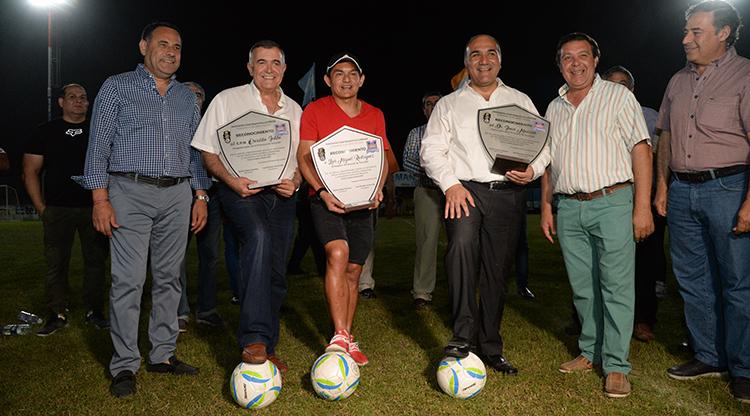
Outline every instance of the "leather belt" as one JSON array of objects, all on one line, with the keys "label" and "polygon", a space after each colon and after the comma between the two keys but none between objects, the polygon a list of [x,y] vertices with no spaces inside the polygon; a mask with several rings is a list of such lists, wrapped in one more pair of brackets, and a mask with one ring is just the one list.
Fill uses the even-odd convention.
[{"label": "leather belt", "polygon": [[588,201],[596,199],[613,193],[617,190],[625,187],[630,185],[630,182],[622,182],[609,186],[605,187],[596,191],[588,193],[583,193],[581,192],[573,194],[558,194],[564,198],[575,199],[579,201]]},{"label": "leather belt", "polygon": [[132,172],[110,172],[111,175],[119,176],[124,177],[131,179],[137,183],[143,183],[156,186],[157,187],[170,187],[178,184],[182,182],[187,180],[187,178],[183,178],[169,177],[166,176],[162,177],[154,177],[140,174]]},{"label": "leather belt", "polygon": [[516,184],[509,181],[497,181],[485,182],[469,181],[470,183],[482,186],[487,188],[490,190],[498,190],[511,189],[522,188],[522,186]]},{"label": "leather belt", "polygon": [[682,181],[700,183],[719,178],[744,172],[748,170],[748,165],[735,165],[716,169],[712,169],[704,171],[682,172],[673,172],[676,178]]}]

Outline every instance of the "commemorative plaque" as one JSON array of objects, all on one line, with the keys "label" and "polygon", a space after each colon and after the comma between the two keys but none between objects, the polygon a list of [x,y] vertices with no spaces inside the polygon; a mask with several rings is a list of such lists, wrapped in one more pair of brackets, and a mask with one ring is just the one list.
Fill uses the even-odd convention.
[{"label": "commemorative plaque", "polygon": [[493,160],[492,172],[504,175],[508,170],[525,170],[530,163],[540,154],[548,138],[550,122],[514,104],[510,105],[483,109],[478,110],[478,121],[479,133],[486,152]]},{"label": "commemorative plaque", "polygon": [[220,157],[228,171],[238,177],[245,177],[257,182],[248,188],[255,189],[280,183],[290,158],[297,156],[291,154],[292,148],[291,124],[289,120],[260,113],[254,111],[250,111],[216,130],[221,150]]},{"label": "commemorative plaque", "polygon": [[346,211],[350,211],[372,207],[376,196],[381,178],[384,161],[383,141],[381,137],[346,126],[343,126],[325,138],[319,141],[311,146],[311,155],[316,171],[327,191],[344,204]]}]

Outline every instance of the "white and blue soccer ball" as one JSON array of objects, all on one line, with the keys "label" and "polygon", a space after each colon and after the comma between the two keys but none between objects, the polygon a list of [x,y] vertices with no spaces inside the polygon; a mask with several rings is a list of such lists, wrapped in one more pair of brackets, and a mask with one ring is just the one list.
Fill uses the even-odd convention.
[{"label": "white and blue soccer ball", "polygon": [[478,394],[483,388],[486,382],[486,369],[481,359],[473,353],[469,353],[468,357],[462,359],[451,357],[446,357],[441,360],[437,372],[437,380],[440,387],[445,393],[452,397],[462,399],[468,399]]},{"label": "white and blue soccer ball", "polygon": [[259,409],[267,406],[274,402],[281,392],[282,384],[281,375],[276,366],[268,359],[264,364],[250,364],[242,362],[236,366],[231,376],[229,384],[230,392],[233,398],[237,404],[244,408],[251,409]]},{"label": "white and blue soccer ball", "polygon": [[311,371],[311,379],[314,390],[321,397],[327,400],[336,401],[344,399],[350,396],[356,389],[360,381],[359,367],[348,354],[341,352],[327,352],[320,356],[313,365]]}]

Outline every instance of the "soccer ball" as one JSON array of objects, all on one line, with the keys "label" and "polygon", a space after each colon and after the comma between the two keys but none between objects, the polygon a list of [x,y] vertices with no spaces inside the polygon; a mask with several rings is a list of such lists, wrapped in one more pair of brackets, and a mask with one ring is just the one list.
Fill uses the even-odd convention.
[{"label": "soccer ball", "polygon": [[360,378],[359,367],[348,354],[341,352],[327,352],[320,356],[313,365],[311,371],[311,379],[314,390],[321,397],[328,400],[335,401],[341,400],[350,396],[356,389],[359,384]]},{"label": "soccer ball", "polygon": [[472,397],[479,393],[484,387],[486,380],[486,370],[482,361],[475,354],[470,352],[468,357],[462,359],[451,357],[446,357],[441,360],[436,375],[439,386],[444,392],[452,397],[462,399],[467,399]]},{"label": "soccer ball", "polygon": [[230,392],[236,403],[245,408],[250,409],[257,409],[265,407],[273,403],[280,393],[282,385],[281,375],[276,366],[268,359],[264,364],[250,364],[242,362],[236,366],[232,374],[229,382]]}]

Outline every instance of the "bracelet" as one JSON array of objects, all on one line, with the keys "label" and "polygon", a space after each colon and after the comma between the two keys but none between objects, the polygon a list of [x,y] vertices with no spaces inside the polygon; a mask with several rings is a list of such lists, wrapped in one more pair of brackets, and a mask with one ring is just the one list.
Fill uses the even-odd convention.
[{"label": "bracelet", "polygon": [[102,200],[97,200],[93,201],[93,205],[95,205],[99,203],[105,202],[109,202],[109,199],[100,199]]},{"label": "bracelet", "polygon": [[325,191],[327,192],[326,188],[324,187],[322,187],[317,190],[316,189],[315,195],[320,198],[321,193]]}]

